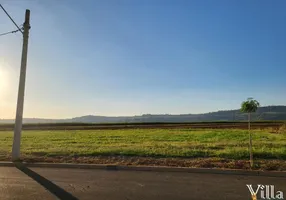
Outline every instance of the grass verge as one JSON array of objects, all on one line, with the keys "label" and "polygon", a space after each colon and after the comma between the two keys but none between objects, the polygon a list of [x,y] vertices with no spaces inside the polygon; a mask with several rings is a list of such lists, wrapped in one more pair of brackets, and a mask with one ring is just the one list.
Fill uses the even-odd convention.
[{"label": "grass verge", "polygon": [[[249,156],[248,151],[248,132],[243,130],[234,130],[230,129],[216,130],[180,129],[133,129],[129,130],[109,130],[45,131],[23,131],[21,149],[22,159],[31,162],[65,162],[86,163],[136,165],[149,165],[170,166],[193,167],[228,168],[237,169],[245,169],[249,168],[248,161]],[[257,169],[272,170],[282,170],[286,171],[286,133],[272,134],[265,130],[253,130],[253,147],[255,160]],[[0,160],[10,160],[12,144],[12,131],[4,131],[0,133]]]}]

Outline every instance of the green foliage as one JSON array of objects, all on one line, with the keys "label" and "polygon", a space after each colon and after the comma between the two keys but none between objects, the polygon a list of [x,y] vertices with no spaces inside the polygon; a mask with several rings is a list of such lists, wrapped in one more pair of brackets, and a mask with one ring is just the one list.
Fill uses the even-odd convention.
[{"label": "green foliage", "polygon": [[[29,158],[63,156],[82,156],[113,155],[136,156],[182,157],[183,158],[218,158],[241,159],[247,159],[248,156],[247,151],[248,135],[247,131],[227,129],[221,130],[176,129],[130,129],[126,130],[81,130],[59,131],[23,131],[22,137],[21,148],[22,156]],[[267,131],[257,130],[254,139],[253,148],[255,157],[261,159],[281,159],[286,160],[286,134],[269,134]],[[11,154],[13,135],[13,131],[0,131],[0,160],[7,159]]]},{"label": "green foliage", "polygon": [[260,103],[256,100],[252,98],[248,98],[247,100],[242,102],[241,107],[241,111],[245,113],[251,113],[256,112],[258,108],[260,105]]}]

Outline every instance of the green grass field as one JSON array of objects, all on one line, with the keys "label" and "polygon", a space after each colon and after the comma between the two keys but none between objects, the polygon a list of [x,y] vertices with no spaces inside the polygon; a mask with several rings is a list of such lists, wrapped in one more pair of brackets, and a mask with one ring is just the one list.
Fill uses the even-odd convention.
[{"label": "green grass field", "polygon": [[[91,156],[106,155],[113,156],[117,155],[126,156],[144,156],[192,158],[217,158],[234,159],[236,160],[249,158],[248,149],[248,132],[244,130],[203,130],[181,129],[132,129],[130,130],[93,130],[77,131],[73,130],[67,131],[23,131],[22,138],[21,150],[23,157],[44,157],[67,156]],[[286,160],[286,133],[278,134],[272,134],[266,131],[258,130],[253,130],[253,137],[254,157],[257,159],[275,159]],[[2,161],[10,157],[12,145],[12,131],[0,131],[0,155]]]}]

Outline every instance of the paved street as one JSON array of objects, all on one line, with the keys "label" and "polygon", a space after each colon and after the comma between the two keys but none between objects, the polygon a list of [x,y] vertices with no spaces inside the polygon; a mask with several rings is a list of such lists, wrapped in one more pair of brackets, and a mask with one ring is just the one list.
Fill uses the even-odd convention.
[{"label": "paved street", "polygon": [[286,196],[286,178],[247,176],[229,175],[207,174],[172,172],[149,172],[127,171],[116,171],[93,169],[88,170],[76,169],[27,168],[25,169],[18,169],[14,167],[0,167],[0,200],[6,200],[11,199],[28,200],[73,199],[102,200],[156,200],[161,199],[168,200],[183,199],[181,200],[202,199],[210,200],[217,199],[221,199],[244,200],[251,199],[250,194],[245,184],[254,184],[256,189],[256,184],[275,185],[275,190],[282,190]]}]

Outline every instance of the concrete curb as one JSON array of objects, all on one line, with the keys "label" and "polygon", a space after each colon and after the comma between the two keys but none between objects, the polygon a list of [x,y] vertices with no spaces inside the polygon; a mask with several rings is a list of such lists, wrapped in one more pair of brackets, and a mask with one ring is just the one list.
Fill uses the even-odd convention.
[{"label": "concrete curb", "polygon": [[[62,163],[28,163],[22,162],[27,167],[37,167],[54,168],[58,168],[81,169],[101,169],[108,170],[141,171],[164,172],[173,172],[196,173],[214,174],[235,175],[255,176],[276,177],[286,177],[286,171],[256,171],[258,170],[252,171],[243,170],[221,169],[197,168],[175,167],[152,166],[120,166],[116,165],[94,164],[84,164]],[[8,162],[0,162],[0,167],[14,167],[18,163]]]}]

